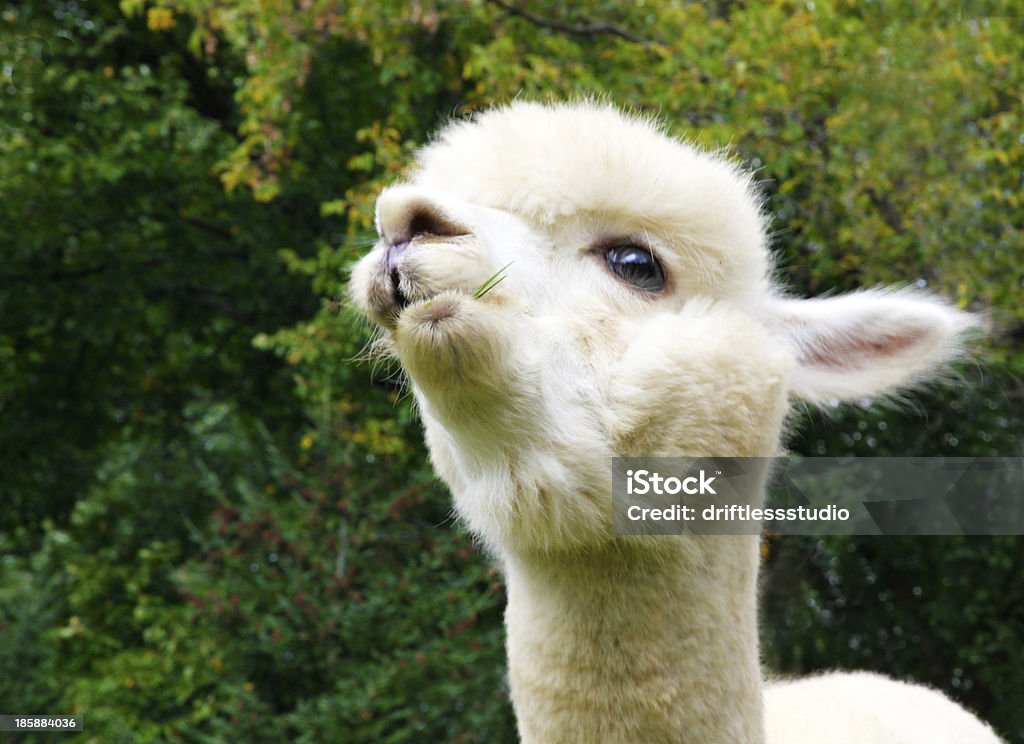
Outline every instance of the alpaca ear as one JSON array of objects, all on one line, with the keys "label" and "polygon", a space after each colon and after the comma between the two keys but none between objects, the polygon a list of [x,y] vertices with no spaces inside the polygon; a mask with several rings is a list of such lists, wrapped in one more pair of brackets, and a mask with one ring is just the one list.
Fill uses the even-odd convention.
[{"label": "alpaca ear", "polygon": [[772,327],[791,343],[797,355],[797,367],[792,376],[792,391],[798,396],[813,402],[849,400],[881,394],[900,387],[913,385],[934,376],[940,366],[959,355],[965,334],[979,325],[977,317],[953,308],[939,299],[905,290],[867,290],[832,298],[803,300],[778,298],[772,301],[769,316]]}]

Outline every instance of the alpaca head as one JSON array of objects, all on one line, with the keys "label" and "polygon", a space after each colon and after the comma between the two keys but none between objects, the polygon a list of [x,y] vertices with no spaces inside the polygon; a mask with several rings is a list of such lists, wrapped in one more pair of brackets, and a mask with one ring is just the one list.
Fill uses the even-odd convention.
[{"label": "alpaca head", "polygon": [[625,115],[610,106],[587,103],[553,106],[519,102],[446,127],[420,154],[407,182],[383,191],[377,205],[378,245],[354,267],[350,289],[356,305],[377,324],[412,382],[435,469],[452,490],[458,513],[496,550],[558,552],[610,540],[611,456],[770,456],[777,453],[791,399],[855,399],[923,379],[952,353],[970,318],[936,300],[904,291],[873,290],[821,300],[788,300],[774,283],[763,213],[751,177],[728,160],[668,137],[651,121]]}]

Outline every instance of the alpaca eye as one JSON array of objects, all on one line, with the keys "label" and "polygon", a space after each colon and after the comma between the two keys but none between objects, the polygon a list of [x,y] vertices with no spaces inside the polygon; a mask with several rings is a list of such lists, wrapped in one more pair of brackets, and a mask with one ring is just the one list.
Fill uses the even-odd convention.
[{"label": "alpaca eye", "polygon": [[663,288],[665,281],[663,269],[658,261],[650,250],[634,245],[619,245],[608,248],[605,255],[607,264],[612,272],[624,281],[639,288],[650,291],[657,291]]}]

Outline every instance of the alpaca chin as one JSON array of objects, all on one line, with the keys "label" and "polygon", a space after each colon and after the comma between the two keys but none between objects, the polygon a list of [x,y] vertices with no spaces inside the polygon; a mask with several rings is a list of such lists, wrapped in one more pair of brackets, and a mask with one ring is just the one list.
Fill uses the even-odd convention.
[{"label": "alpaca chin", "polygon": [[483,304],[461,293],[449,291],[409,307],[400,316],[394,332],[394,347],[400,361],[435,416],[452,430],[473,426],[482,421],[508,418],[501,411],[515,402],[522,385],[523,362],[515,357],[514,326],[505,313],[489,304]]}]

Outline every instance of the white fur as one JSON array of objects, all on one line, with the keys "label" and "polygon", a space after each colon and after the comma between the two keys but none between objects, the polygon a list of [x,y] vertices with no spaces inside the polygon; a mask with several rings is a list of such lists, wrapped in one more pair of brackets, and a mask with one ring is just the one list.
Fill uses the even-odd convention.
[{"label": "white fur", "polygon": [[[706,744],[781,742],[998,742],[989,729],[938,693],[873,676],[835,675],[772,688],[765,697],[759,665],[756,603],[757,539],[749,536],[613,538],[610,533],[610,458],[616,455],[769,456],[777,454],[793,396],[820,400],[861,398],[922,380],[953,354],[972,318],[920,293],[875,290],[824,300],[789,300],[774,283],[762,208],[750,176],[724,158],[670,138],[655,124],[591,102],[553,106],[520,102],[449,126],[421,153],[408,181],[382,193],[376,217],[382,240],[353,270],[351,292],[355,303],[380,326],[412,382],[433,464],[452,492],[459,515],[502,564],[508,586],[507,631],[512,696],[523,742],[679,742]],[[608,270],[602,248],[621,243],[641,244],[659,257],[668,279],[656,294],[628,286]],[[479,298],[473,293],[506,265],[505,280]]]},{"label": "white fur", "polygon": [[767,741],[771,744],[819,744],[830,741],[851,742],[886,742],[890,744],[917,744],[925,742],[997,742],[991,729],[937,691],[923,686],[898,682],[876,674],[857,672],[853,673],[835,673],[776,684],[769,687],[766,694]]}]

